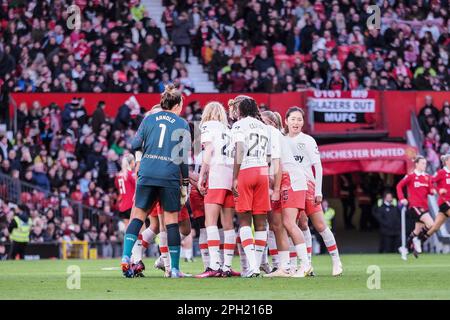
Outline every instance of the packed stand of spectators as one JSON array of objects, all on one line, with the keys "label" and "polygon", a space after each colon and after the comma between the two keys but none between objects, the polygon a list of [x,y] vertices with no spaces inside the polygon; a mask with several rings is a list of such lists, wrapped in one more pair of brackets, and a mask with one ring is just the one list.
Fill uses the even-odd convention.
[{"label": "packed stand of spectators", "polygon": [[[107,118],[104,111],[105,103],[100,101],[92,116],[88,116],[84,104],[84,100],[75,97],[64,106],[51,105],[43,106],[36,100],[30,107],[23,103],[18,107],[18,133],[12,137],[2,134],[0,138],[0,174],[22,180],[28,189],[4,185],[0,187],[1,198],[10,199],[15,196],[19,202],[28,206],[32,217],[41,219],[42,223],[38,223],[43,233],[48,227],[48,220],[54,220],[55,238],[58,230],[75,239],[85,238],[92,231],[96,232],[97,240],[115,242],[121,237],[124,230],[116,215],[118,193],[113,181],[120,168],[120,157],[130,149],[130,143],[143,117],[144,111],[132,96],[118,110],[115,118]],[[91,225],[85,227],[85,233],[80,233],[85,223],[81,224],[80,217],[89,218]],[[8,211],[0,215],[0,220],[8,218]]]},{"label": "packed stand of spectators", "polygon": [[440,155],[444,155],[450,152],[450,104],[449,100],[444,102],[439,111],[438,106],[435,105],[431,96],[426,96],[424,105],[420,110],[418,116],[418,120],[420,128],[424,136],[424,142],[423,146],[430,165],[430,170],[434,173],[440,166]]},{"label": "packed stand of spectators", "polygon": [[[173,22],[178,26],[171,38],[164,37],[154,21],[148,17],[148,13],[140,1],[86,0],[66,1],[62,0],[46,1],[31,0],[25,1],[2,0],[0,10],[0,86],[5,86],[9,92],[162,92],[165,85],[173,82],[179,84],[187,90],[194,91],[194,86],[188,75],[184,62],[179,57],[179,45],[184,43],[187,24],[180,18]],[[78,30],[66,8],[72,4],[77,4],[81,10],[81,25]]]},{"label": "packed stand of spectators", "polygon": [[364,89],[393,90],[449,90],[449,60],[450,44],[449,0],[432,0],[376,1],[381,10],[381,29],[368,28],[366,23],[368,19],[367,8],[373,1],[334,0],[330,1],[315,0],[215,1],[162,1],[166,7],[163,20],[168,31],[172,30],[174,17],[187,14],[193,25],[192,47],[195,54],[201,57],[202,62],[219,89],[224,92],[290,92],[308,88],[341,90]]},{"label": "packed stand of spectators", "polygon": [[71,216],[65,216],[61,217],[57,216],[55,209],[51,206],[44,210],[23,205],[19,205],[3,202],[0,198],[0,248],[0,260],[2,260],[2,251],[4,255],[5,260],[8,253],[5,249],[5,244],[9,242],[9,238],[12,232],[11,227],[11,222],[16,215],[25,221],[31,218],[32,223],[29,241],[30,244],[49,243],[60,243],[63,241],[72,241],[76,240],[89,242],[91,248],[97,248],[99,257],[111,257],[120,255],[120,243],[122,240],[123,232],[115,231],[111,231],[111,224],[103,223],[98,226],[91,223],[90,219],[83,219],[81,223],[77,224]]}]

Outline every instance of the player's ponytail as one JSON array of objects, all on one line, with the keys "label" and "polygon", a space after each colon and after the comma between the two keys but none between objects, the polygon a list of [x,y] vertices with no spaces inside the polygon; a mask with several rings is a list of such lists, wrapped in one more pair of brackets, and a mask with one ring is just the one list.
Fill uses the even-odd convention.
[{"label": "player's ponytail", "polygon": [[180,91],[176,89],[174,85],[170,84],[166,86],[164,91],[161,95],[160,106],[163,110],[172,110],[175,106],[180,104],[182,100],[182,96]]},{"label": "player's ponytail", "polygon": [[214,101],[208,103],[205,107],[203,111],[201,120],[200,125],[200,127],[206,122],[213,120],[219,121],[227,127],[228,127],[228,121],[226,112],[222,104],[218,102]]},{"label": "player's ponytail", "polygon": [[234,105],[236,105],[239,111],[239,115],[243,118],[249,116],[257,119],[261,121],[262,123],[262,118],[258,107],[256,101],[252,98],[248,96],[242,95],[238,95],[234,100]]},{"label": "player's ponytail", "polygon": [[261,113],[261,114],[265,123],[274,127],[278,129],[279,130],[281,130],[282,126],[281,116],[277,113],[268,110]]}]

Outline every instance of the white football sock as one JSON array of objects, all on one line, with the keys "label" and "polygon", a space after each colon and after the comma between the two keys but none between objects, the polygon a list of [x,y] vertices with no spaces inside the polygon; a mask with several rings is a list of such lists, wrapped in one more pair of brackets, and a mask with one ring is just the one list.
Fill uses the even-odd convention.
[{"label": "white football sock", "polygon": [[203,264],[204,264],[204,268],[205,270],[208,266],[209,268],[210,259],[207,241],[207,237],[206,228],[202,228],[200,229],[199,240],[199,246],[202,258]]},{"label": "white football sock", "polygon": [[217,227],[218,226],[210,226],[206,228],[208,243],[208,247],[210,259],[210,262],[209,267],[214,270],[217,270],[221,267],[220,262],[220,238],[219,231]]},{"label": "white football sock", "polygon": [[233,259],[236,242],[236,234],[234,229],[230,230],[228,230],[224,231],[224,262],[222,266],[222,270],[224,271],[228,271],[231,269],[232,265],[232,261]]},{"label": "white football sock", "polygon": [[249,266],[249,269],[256,273],[260,273],[259,267],[257,264],[253,234],[252,233],[251,227],[247,226],[239,228],[240,234],[241,242],[247,258]]},{"label": "white football sock", "polygon": [[167,233],[166,231],[162,231],[159,235],[160,239],[160,248],[161,256],[163,260],[166,271],[170,270],[170,258],[167,241]]},{"label": "white football sock", "polygon": [[296,252],[295,247],[293,243],[291,238],[289,236],[289,248],[290,266],[291,270],[296,270],[298,265],[297,253]]},{"label": "white football sock", "polygon": [[236,238],[237,248],[238,248],[240,261],[241,272],[245,272],[249,269],[248,260],[243,247],[241,243],[241,240],[239,234],[238,234]]},{"label": "white football sock", "polygon": [[273,231],[269,231],[268,234],[268,241],[267,239],[268,247],[268,252],[272,259],[272,264],[274,268],[278,268],[279,266],[279,254],[277,248],[275,235]]},{"label": "white football sock", "polygon": [[267,242],[267,231],[265,230],[263,231],[255,231],[255,247],[256,267],[259,269],[261,265],[263,256],[264,255],[266,250],[265,250]]},{"label": "white football sock", "polygon": [[307,253],[306,243],[302,243],[294,246],[297,254],[297,256],[300,260],[300,265],[304,267],[309,266],[310,264]]},{"label": "white football sock", "polygon": [[330,255],[332,259],[333,263],[339,263],[340,259],[339,254],[334,235],[333,234],[329,228],[327,227],[324,231],[320,232],[320,234]]},{"label": "white football sock", "polygon": [[289,272],[290,268],[290,252],[288,251],[279,251],[278,253],[280,260],[280,268],[284,270],[285,271]]},{"label": "white football sock", "polygon": [[312,259],[312,237],[309,227],[308,229],[304,231],[302,229],[302,232],[304,236],[305,242],[307,249],[308,258],[310,263],[311,263]]},{"label": "white football sock", "polygon": [[131,261],[133,264],[137,264],[138,262],[142,260],[143,248],[141,237],[140,233],[139,236],[134,245],[132,249]]}]

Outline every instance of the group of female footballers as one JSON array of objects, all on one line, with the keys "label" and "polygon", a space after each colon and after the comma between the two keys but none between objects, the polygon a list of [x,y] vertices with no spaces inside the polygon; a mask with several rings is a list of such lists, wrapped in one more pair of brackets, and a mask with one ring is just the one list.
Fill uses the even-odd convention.
[{"label": "group of female footballers", "polygon": [[[264,271],[266,277],[304,277],[314,275],[311,259],[312,240],[308,222],[310,221],[325,243],[332,260],[332,276],[342,275],[343,270],[334,236],[324,221],[322,209],[322,170],[319,151],[314,138],[302,132],[305,112],[297,107],[290,108],[283,119],[277,112],[265,111],[261,113],[254,99],[248,96],[240,95],[228,102],[228,115],[222,103],[212,101],[205,106],[200,124],[200,148],[195,148],[196,140],[189,135],[189,158],[177,163],[173,158],[175,146],[173,137],[177,129],[189,130],[186,122],[180,118],[183,100],[180,92],[170,85],[162,95],[160,104],[153,107],[141,125],[134,143],[135,157],[130,153],[123,156],[122,169],[115,181],[120,195],[119,208],[121,217],[126,220],[132,217],[125,236],[122,270],[126,277],[142,277],[145,267],[142,261],[143,252],[158,234],[160,255],[154,266],[164,271],[166,277],[183,277],[187,275],[179,271],[179,244],[192,231],[186,203],[187,198],[194,219],[200,227],[199,245],[205,270],[196,278],[241,276],[254,277]],[[427,160],[419,155],[415,160],[415,170],[406,176],[397,186],[397,193],[401,203],[408,207],[417,222],[408,239],[408,248],[417,256],[422,250],[420,244],[440,228],[450,214],[450,154],[442,157],[444,166],[433,178],[426,173]],[[428,211],[427,194],[439,194],[439,213],[434,222]],[[240,273],[231,268],[236,246],[240,257]],[[234,222],[236,214],[240,227],[236,233]],[[150,222],[147,228],[143,224],[147,216]],[[406,186],[409,202],[402,191]],[[272,259],[272,267],[268,261],[268,254]]]},{"label": "group of female footballers", "polygon": [[[143,252],[158,234],[160,239],[159,247],[161,254],[154,266],[164,270],[167,277],[186,277],[179,269],[176,246],[191,230],[189,215],[184,202],[188,199],[193,217],[200,226],[199,245],[205,270],[196,278],[241,276],[254,278],[264,271],[266,277],[305,277],[314,275],[311,258],[312,240],[308,222],[310,221],[325,243],[332,260],[332,276],[340,276],[343,270],[334,236],[324,221],[322,206],[322,168],[317,144],[312,137],[302,132],[304,121],[304,111],[297,107],[290,108],[283,119],[278,113],[269,111],[260,112],[255,100],[248,96],[240,95],[228,102],[228,113],[220,102],[210,102],[205,106],[200,124],[200,136],[201,148],[191,148],[189,159],[189,171],[188,178],[180,164],[180,184],[181,210],[168,209],[170,193],[159,184],[148,181],[147,185],[158,186],[157,196],[160,201],[144,201],[139,181],[145,181],[141,175],[152,175],[149,168],[144,172],[144,159],[165,160],[159,150],[169,137],[164,136],[165,126],[175,122],[181,110],[183,101],[180,92],[169,86],[162,95],[161,102],[150,111],[148,117],[154,116],[155,125],[143,119],[148,129],[137,131],[141,138],[134,146],[142,146],[142,150],[123,157],[122,170],[115,181],[122,198],[120,210],[123,218],[132,217],[125,236],[122,270],[126,277],[141,276],[145,268],[142,262]],[[233,271],[232,265],[236,245],[240,256],[240,272]],[[149,228],[143,227],[141,210],[146,210],[150,221]],[[179,239],[169,233],[174,227],[178,227]],[[234,222],[235,214],[238,218],[239,228],[236,233]],[[153,174],[159,176],[157,170],[166,170],[162,166],[154,169]],[[272,259],[272,267],[268,262],[268,254]],[[153,198],[151,189],[148,194]]]}]

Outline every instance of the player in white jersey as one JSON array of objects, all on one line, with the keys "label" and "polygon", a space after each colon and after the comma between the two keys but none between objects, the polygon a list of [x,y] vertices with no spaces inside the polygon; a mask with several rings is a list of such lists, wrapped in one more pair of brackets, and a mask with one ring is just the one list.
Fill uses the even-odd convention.
[{"label": "player in white jersey", "polygon": [[[211,102],[206,105],[202,115],[202,120],[200,124],[201,134],[201,142],[204,146],[203,159],[197,185],[200,192],[204,196],[205,214],[205,222],[208,247],[210,261],[209,265],[204,272],[196,276],[198,278],[239,276],[240,274],[231,270],[233,256],[236,243],[236,235],[233,224],[234,210],[234,202],[233,195],[231,190],[233,173],[234,153],[226,112],[222,104],[215,102]],[[224,253],[223,264],[221,264],[220,251],[220,235],[218,227],[219,215],[224,232],[224,240],[223,247]]]},{"label": "player in white jersey", "polygon": [[[282,221],[287,234],[280,234],[277,240],[277,245],[280,258],[280,268],[274,272],[266,276],[271,277],[286,277],[290,275],[294,277],[302,277],[309,276],[312,272],[312,268],[308,258],[306,246],[303,234],[297,224],[297,218],[302,210],[305,208],[305,199],[307,187],[305,175],[303,169],[294,159],[293,151],[296,147],[289,137],[283,137],[282,142],[281,154],[282,170],[281,197]],[[300,268],[295,271],[295,265],[289,263],[289,241],[287,235],[291,238],[293,249],[296,255],[294,259],[297,264],[297,257],[300,259]]]},{"label": "player in white jersey", "polygon": [[[342,274],[342,267],[335,239],[333,234],[325,222],[321,204],[322,200],[322,169],[318,147],[314,138],[302,132],[304,121],[304,111],[297,107],[293,107],[288,110],[285,119],[288,131],[287,134],[294,148],[291,148],[295,161],[302,167],[307,179],[307,188],[304,211],[300,214],[299,221],[299,225],[303,232],[308,245],[311,249],[311,234],[308,227],[308,218],[310,219],[316,231],[321,235],[330,255],[332,259],[333,267],[332,275],[337,276]],[[313,172],[312,167],[314,166],[315,176]]]},{"label": "player in white jersey", "polygon": [[[271,209],[269,191],[269,171],[267,158],[270,153],[270,130],[262,121],[260,113],[255,100],[247,96],[237,96],[232,103],[236,107],[239,120],[233,124],[232,129],[233,144],[236,149],[233,174],[233,192],[236,198],[236,211],[239,217],[240,229],[240,239],[249,263],[249,271],[247,277],[259,276],[262,256],[266,246],[267,238],[267,214]],[[254,238],[251,227],[253,221],[255,232]]]},{"label": "player in white jersey", "polygon": [[269,228],[267,244],[268,248],[268,253],[272,258],[272,267],[271,269],[268,263],[268,258],[266,252],[263,256],[262,268],[267,274],[276,271],[279,267],[279,258],[277,246],[277,240],[287,237],[285,228],[283,226],[281,212],[280,190],[281,186],[281,179],[282,175],[280,157],[281,159],[281,145],[283,136],[280,130],[282,129],[282,119],[280,113],[269,111],[265,111],[261,114],[264,123],[268,126],[271,133],[271,163],[269,172],[271,176],[269,176],[271,200],[271,210],[268,215]]}]

